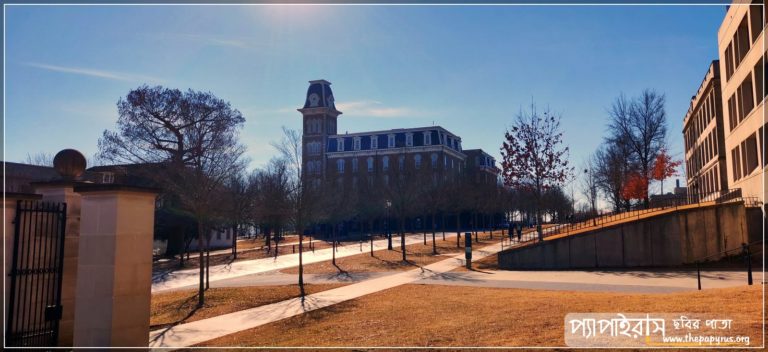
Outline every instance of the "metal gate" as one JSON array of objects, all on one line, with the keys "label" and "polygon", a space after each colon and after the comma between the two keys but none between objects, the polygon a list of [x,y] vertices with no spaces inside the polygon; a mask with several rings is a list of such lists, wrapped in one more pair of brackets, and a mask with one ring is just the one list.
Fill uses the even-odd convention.
[{"label": "metal gate", "polygon": [[14,222],[14,234],[11,270],[9,276],[10,284],[5,337],[7,346],[21,347],[32,346],[56,346],[62,310],[61,303],[62,274],[64,250],[64,238],[66,219],[66,203],[57,203],[19,200],[16,206],[16,214]]}]

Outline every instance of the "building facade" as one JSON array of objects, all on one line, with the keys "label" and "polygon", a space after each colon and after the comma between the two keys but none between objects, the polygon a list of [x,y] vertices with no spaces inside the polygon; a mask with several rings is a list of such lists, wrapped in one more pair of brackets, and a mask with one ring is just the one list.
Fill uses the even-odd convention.
[{"label": "building facade", "polygon": [[683,128],[687,187],[691,194],[704,198],[715,196],[721,192],[728,190],[727,170],[725,152],[723,116],[719,60],[714,60],[710,65],[696,95],[692,97],[689,109],[684,117]]},{"label": "building facade", "polygon": [[766,39],[765,35],[766,19],[763,9],[768,1],[735,1],[728,9],[723,22],[718,31],[719,62],[721,77],[724,138],[724,150],[728,172],[726,174],[728,187],[741,189],[743,196],[757,197],[764,202],[765,196],[766,168],[768,161],[765,151],[765,103]]},{"label": "building facade", "polygon": [[322,80],[310,81],[304,106],[297,110],[303,115],[302,152],[303,175],[306,184],[318,185],[325,181],[346,180],[354,186],[363,179],[380,181],[380,184],[387,185],[392,175],[402,174],[416,170],[427,171],[431,170],[434,177],[444,177],[452,172],[459,172],[470,166],[485,173],[484,179],[498,179],[499,170],[495,165],[495,159],[488,154],[478,149],[470,151],[472,157],[468,165],[468,155],[462,148],[462,138],[439,126],[407,128],[341,134],[337,132],[338,117],[343,113],[336,109],[330,81]]}]

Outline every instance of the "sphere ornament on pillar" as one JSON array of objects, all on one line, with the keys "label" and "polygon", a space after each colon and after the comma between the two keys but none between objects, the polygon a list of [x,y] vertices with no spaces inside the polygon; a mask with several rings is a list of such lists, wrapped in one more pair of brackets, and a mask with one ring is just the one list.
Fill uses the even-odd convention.
[{"label": "sphere ornament on pillar", "polygon": [[73,180],[81,176],[84,172],[86,168],[86,159],[79,151],[72,149],[64,149],[56,154],[53,161],[54,169],[66,180]]}]

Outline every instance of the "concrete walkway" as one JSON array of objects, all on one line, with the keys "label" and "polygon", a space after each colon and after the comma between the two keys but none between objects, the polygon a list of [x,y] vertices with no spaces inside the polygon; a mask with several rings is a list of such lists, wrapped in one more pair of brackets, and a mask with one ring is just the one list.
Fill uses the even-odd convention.
[{"label": "concrete walkway", "polygon": [[[274,257],[250,260],[236,261],[230,264],[210,266],[210,281],[212,285],[216,280],[228,279],[248,275],[261,273],[298,266],[299,253],[285,254]],[[160,292],[197,285],[199,281],[199,268],[169,272],[153,277],[152,292]],[[309,264],[331,260],[333,255],[331,247],[314,251],[308,251],[304,252],[303,260],[304,264]],[[361,254],[359,242],[339,247],[335,257],[340,258]],[[406,236],[406,245],[422,243],[423,239],[423,234],[411,234]],[[387,249],[387,240],[374,240],[374,251]],[[393,234],[393,248],[400,248],[400,237]],[[370,251],[370,242],[363,242],[362,252]],[[446,239],[455,237],[455,233],[446,233]]]},{"label": "concrete walkway", "polygon": [[[464,253],[444,260],[413,270],[372,279],[306,296],[304,299],[296,298],[272,304],[210,318],[151,332],[149,346],[153,348],[167,348],[191,346],[199,343],[287,318],[401,285],[449,272],[459,266],[464,265]],[[500,245],[491,245],[486,247],[473,251],[473,260],[478,260],[496,253],[500,250]]]}]

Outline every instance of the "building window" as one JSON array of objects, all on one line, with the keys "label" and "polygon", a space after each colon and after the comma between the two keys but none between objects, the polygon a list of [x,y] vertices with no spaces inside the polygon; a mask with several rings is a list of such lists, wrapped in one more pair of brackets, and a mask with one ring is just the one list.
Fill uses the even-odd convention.
[{"label": "building window", "polygon": [[424,145],[430,145],[432,144],[431,139],[431,131],[425,131],[424,134]]},{"label": "building window", "polygon": [[388,171],[389,167],[389,158],[388,156],[384,156],[382,159],[382,170],[384,171]]},{"label": "building window", "polygon": [[764,90],[763,82],[760,82],[762,78],[764,82],[763,70],[764,66],[763,59],[762,57],[756,64],[754,68],[754,75],[755,89],[756,93],[755,96],[758,102],[762,101],[765,95]]},{"label": "building window", "polygon": [[309,174],[314,174],[314,165],[315,165],[313,161],[308,161],[306,165],[306,172]]},{"label": "building window", "polygon": [[763,26],[763,6],[758,4],[759,5],[751,4],[749,11],[751,26],[751,40],[752,42],[756,41],[758,36],[762,30]]},{"label": "building window", "polygon": [[354,137],[354,141],[353,142],[354,146],[354,150],[360,150],[361,148],[361,141],[360,137]]},{"label": "building window", "polygon": [[432,168],[436,168],[437,167],[437,163],[438,157],[437,153],[432,153],[431,156],[431,166]]},{"label": "building window", "polygon": [[741,178],[740,165],[740,157],[739,146],[737,146],[731,151],[732,169],[732,173],[734,182],[735,181],[739,180]]},{"label": "building window", "polygon": [[414,164],[416,169],[419,169],[421,165],[422,158],[420,154],[415,154],[414,157]]},{"label": "building window", "polygon": [[747,176],[751,174],[759,165],[757,144],[756,135],[752,134],[743,142],[742,147],[745,151],[744,153],[746,157],[745,163],[744,167],[745,167],[744,175]]},{"label": "building window", "polygon": [[373,172],[374,168],[374,160],[372,157],[368,157],[367,160],[367,168],[368,172]]},{"label": "building window", "polygon": [[352,165],[352,172],[357,172],[358,170],[358,160],[357,158],[353,158],[351,161]]},{"label": "building window", "polygon": [[378,149],[378,137],[376,136],[371,136],[371,149]]},{"label": "building window", "polygon": [[404,170],[405,158],[405,156],[401,155],[398,158],[398,167],[400,171]]},{"label": "building window", "polygon": [[739,123],[746,118],[748,114],[752,111],[754,107],[753,90],[751,76],[748,75],[747,77],[741,85],[738,90],[740,96],[739,113]]},{"label": "building window", "polygon": [[726,49],[724,55],[725,53],[726,75],[726,81],[729,80],[734,71],[733,62],[733,42],[731,42]]},{"label": "building window", "polygon": [[344,173],[344,169],[345,163],[343,159],[338,159],[337,162],[337,170],[340,174]]},{"label": "building window", "polygon": [[409,147],[413,146],[413,134],[411,133],[406,133],[406,146]]},{"label": "building window", "polygon": [[395,146],[395,135],[391,134],[389,135],[388,136],[388,148],[394,148]]},{"label": "building window", "polygon": [[342,152],[344,151],[344,139],[342,138],[338,138],[337,141],[337,151]]},{"label": "building window", "polygon": [[115,183],[114,182],[114,173],[110,172],[104,172],[102,175],[102,183],[109,184]]}]

